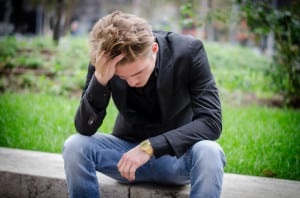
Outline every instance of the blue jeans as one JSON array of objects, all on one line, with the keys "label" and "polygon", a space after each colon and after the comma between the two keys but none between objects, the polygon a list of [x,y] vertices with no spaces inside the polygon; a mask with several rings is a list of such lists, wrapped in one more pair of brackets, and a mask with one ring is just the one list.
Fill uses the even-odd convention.
[{"label": "blue jeans", "polygon": [[[190,198],[208,197],[215,198],[220,197],[222,188],[223,174],[223,168],[225,165],[225,157],[221,147],[216,142],[204,140],[195,144],[183,155],[179,158],[167,155],[157,158],[153,157],[144,165],[137,169],[134,183],[145,182],[157,183],[161,184],[180,185],[191,184]],[[66,140],[63,151],[64,164],[66,176],[69,195],[71,197],[86,197],[91,198],[100,196],[96,174],[96,170],[113,178],[122,183],[129,183],[126,179],[121,176],[117,168],[117,163],[123,154],[139,144],[126,141],[111,135],[97,133],[90,137],[77,134],[70,137]]]}]

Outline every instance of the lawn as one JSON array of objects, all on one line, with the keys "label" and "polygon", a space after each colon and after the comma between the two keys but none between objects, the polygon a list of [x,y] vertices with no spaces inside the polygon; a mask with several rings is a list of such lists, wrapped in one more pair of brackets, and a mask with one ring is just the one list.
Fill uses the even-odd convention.
[{"label": "lawn", "polygon": [[[86,38],[69,38],[62,38],[60,45],[55,47],[46,39],[37,39],[7,38],[0,41],[0,101],[0,146],[60,153],[65,139],[72,134],[76,133],[74,126],[74,116],[80,97],[80,90],[84,84],[86,67],[88,60],[86,44]],[[227,157],[225,172],[261,176],[300,180],[300,147],[298,141],[300,137],[300,110],[258,105],[257,98],[271,99],[276,96],[272,91],[269,77],[265,75],[270,61],[252,50],[241,47],[215,43],[205,43],[212,70],[215,76],[220,91],[223,108],[223,134],[218,141],[223,147]],[[99,131],[111,132],[117,111],[111,103],[108,109],[107,116]],[[245,98],[249,93],[253,97],[245,103]]]},{"label": "lawn", "polygon": [[256,106],[234,107],[225,105],[223,109],[223,133],[219,142],[223,147],[227,157],[227,166],[225,171],[235,173],[251,175],[266,176],[300,180],[300,146],[299,142],[300,134],[300,111]]}]

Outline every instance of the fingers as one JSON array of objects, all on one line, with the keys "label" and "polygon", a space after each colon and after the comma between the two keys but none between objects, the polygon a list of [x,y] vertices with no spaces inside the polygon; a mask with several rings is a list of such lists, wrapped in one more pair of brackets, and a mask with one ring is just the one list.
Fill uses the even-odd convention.
[{"label": "fingers", "polygon": [[123,156],[119,162],[117,166],[120,173],[123,177],[130,181],[134,181],[135,179],[135,173],[137,169],[137,168],[136,164],[132,163],[128,160],[126,159],[126,155],[123,155]]},{"label": "fingers", "polygon": [[140,148],[140,146],[139,145],[134,148],[130,150],[122,156],[118,164],[117,165],[119,171],[122,176],[130,181],[131,181],[135,180],[135,176],[136,170],[148,161],[150,160],[150,156]]},{"label": "fingers", "polygon": [[105,86],[109,80],[113,77],[117,63],[123,58],[125,57],[123,56],[125,55],[121,54],[110,60],[108,55],[103,51],[102,50],[96,58],[95,70],[95,75],[97,79],[101,84]]},{"label": "fingers", "polygon": [[103,51],[101,51],[96,57],[96,63],[99,63],[101,65],[114,65],[114,66],[126,56],[124,54],[120,54],[112,59],[110,59],[110,56],[106,53]]},{"label": "fingers", "polygon": [[113,64],[115,65],[125,57],[124,54],[121,54],[112,59]]},{"label": "fingers", "polygon": [[135,179],[135,173],[137,169],[135,166],[131,166],[130,170],[129,171],[129,176],[128,180],[130,181],[134,181]]},{"label": "fingers", "polygon": [[104,52],[105,51],[102,51],[98,54],[100,55],[96,55],[96,63],[98,63],[102,58],[103,60]]}]

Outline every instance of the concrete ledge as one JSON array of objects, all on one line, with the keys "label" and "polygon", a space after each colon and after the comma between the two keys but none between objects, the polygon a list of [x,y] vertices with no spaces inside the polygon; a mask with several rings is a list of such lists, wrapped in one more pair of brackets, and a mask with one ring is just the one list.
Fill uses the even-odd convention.
[{"label": "concrete ledge", "polygon": [[[0,197],[21,198],[35,197],[42,198],[64,198],[68,197],[63,164],[63,160],[60,154],[49,153],[6,148],[0,148],[0,157],[1,161],[0,168]],[[128,198],[129,190],[129,186],[123,185],[108,177],[102,174],[98,174],[98,179],[101,180],[101,193],[103,197],[112,198]]]},{"label": "concrete ledge", "polygon": [[[0,148],[0,197],[13,198],[26,198],[30,197],[49,198],[63,198],[68,197],[63,166],[63,160],[61,155],[41,152],[4,148]],[[229,174],[225,174],[223,187],[222,198],[248,198],[252,197],[261,198],[283,198],[298,197],[300,193],[300,182],[287,180],[248,176]],[[170,187],[150,185],[123,185],[108,177],[102,174],[97,174],[98,178],[101,182],[101,193],[103,198],[163,198],[188,198],[190,186],[176,187]]]}]

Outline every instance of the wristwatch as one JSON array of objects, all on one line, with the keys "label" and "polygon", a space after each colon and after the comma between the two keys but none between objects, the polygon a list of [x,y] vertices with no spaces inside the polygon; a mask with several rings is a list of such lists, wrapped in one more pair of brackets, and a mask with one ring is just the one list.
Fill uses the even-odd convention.
[{"label": "wristwatch", "polygon": [[153,156],[153,147],[152,147],[150,142],[147,138],[146,140],[142,141],[139,145],[142,150],[147,153],[150,157]]}]

